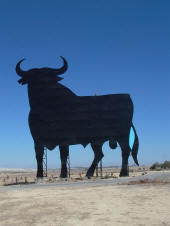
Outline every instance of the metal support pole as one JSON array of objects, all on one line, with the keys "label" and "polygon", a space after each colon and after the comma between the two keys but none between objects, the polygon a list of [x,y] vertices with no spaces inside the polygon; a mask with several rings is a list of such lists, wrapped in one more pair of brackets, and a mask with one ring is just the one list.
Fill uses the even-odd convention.
[{"label": "metal support pole", "polygon": [[[97,163],[96,170],[96,177],[98,177],[98,165]],[[97,96],[97,94],[96,92],[94,96]]]},{"label": "metal support pole", "polygon": [[102,178],[103,177],[102,164],[102,160],[100,160],[100,177]]},{"label": "metal support pole", "polygon": [[43,176],[46,177],[47,177],[47,148],[44,148],[43,162]]},{"label": "metal support pole", "polygon": [[67,163],[67,168],[68,176],[70,179],[70,156],[68,152]]},{"label": "metal support pole", "polygon": [[96,170],[96,177],[98,177],[98,165],[97,163]]}]

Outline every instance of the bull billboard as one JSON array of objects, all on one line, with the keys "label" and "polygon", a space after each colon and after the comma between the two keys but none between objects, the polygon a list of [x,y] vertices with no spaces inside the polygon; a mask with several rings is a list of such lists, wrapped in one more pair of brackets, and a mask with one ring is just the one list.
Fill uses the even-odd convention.
[{"label": "bull billboard", "polygon": [[[58,82],[62,79],[59,75],[67,72],[68,64],[65,58],[61,57],[63,61],[63,66],[58,69],[54,69],[46,67],[42,68],[35,68],[25,71],[20,68],[20,64],[24,59],[18,62],[16,66],[16,72],[21,78],[17,81],[22,85],[27,84],[30,107],[29,120],[29,126],[34,141],[37,164],[37,177],[43,177],[43,155],[45,147],[52,150],[59,145],[61,162],[61,177],[67,177],[67,166],[66,162],[69,151],[69,145],[78,144],[82,144],[84,147],[90,143],[94,152],[94,159],[90,167],[87,172],[87,177],[89,178],[94,175],[94,171],[98,163],[103,157],[102,146],[105,141],[109,141],[110,147],[114,147],[113,143],[118,142],[122,151],[122,166],[120,176],[128,176],[128,158],[131,152],[136,165],[138,164],[137,155],[139,143],[137,134],[134,126],[132,122],[133,112],[133,103],[129,94],[116,94],[97,96],[78,96],[71,91],[71,90]],[[135,139],[132,150],[129,145],[129,136],[131,127],[134,129]]]}]

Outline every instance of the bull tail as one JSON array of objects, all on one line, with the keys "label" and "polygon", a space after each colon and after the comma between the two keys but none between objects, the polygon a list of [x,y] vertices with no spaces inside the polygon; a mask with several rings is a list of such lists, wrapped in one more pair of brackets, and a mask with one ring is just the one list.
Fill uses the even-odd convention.
[{"label": "bull tail", "polygon": [[132,122],[132,126],[135,136],[134,144],[133,145],[132,150],[131,154],[132,152],[132,156],[133,158],[135,163],[139,166],[139,165],[137,157],[139,145],[139,140],[134,126]]}]

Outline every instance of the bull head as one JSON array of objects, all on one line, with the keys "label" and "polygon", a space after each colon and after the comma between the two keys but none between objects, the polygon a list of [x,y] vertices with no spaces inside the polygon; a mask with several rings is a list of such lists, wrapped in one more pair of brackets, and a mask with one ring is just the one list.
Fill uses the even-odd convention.
[{"label": "bull head", "polygon": [[65,73],[67,70],[68,66],[67,62],[64,57],[61,56],[62,59],[64,64],[63,65],[61,68],[57,69],[47,68],[49,67],[43,68],[35,68],[25,71],[20,68],[20,65],[25,59],[20,60],[17,64],[16,67],[16,73],[22,78],[18,80],[19,83],[23,85],[30,82],[37,81],[45,81],[46,78],[52,78],[58,81],[62,80],[64,78],[59,77],[58,75]]}]

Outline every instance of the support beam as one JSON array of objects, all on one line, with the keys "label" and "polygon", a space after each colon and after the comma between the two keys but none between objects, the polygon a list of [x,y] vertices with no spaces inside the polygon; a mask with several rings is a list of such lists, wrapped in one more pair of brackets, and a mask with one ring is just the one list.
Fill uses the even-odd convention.
[{"label": "support beam", "polygon": [[98,164],[96,167],[96,177],[98,177]]},{"label": "support beam", "polygon": [[68,173],[67,174],[68,176],[66,177],[70,178],[70,156],[68,152],[67,165],[67,169]]},{"label": "support beam", "polygon": [[47,177],[47,148],[44,148],[43,162],[43,177]]},{"label": "support beam", "polygon": [[100,176],[102,179],[103,175],[102,164],[102,159],[100,162]]},{"label": "support beam", "polygon": [[[100,177],[102,178],[103,177],[102,160],[100,160],[99,164],[96,166],[96,177],[98,177],[99,176],[99,172],[100,172]],[[100,170],[100,171],[99,171]]]}]

